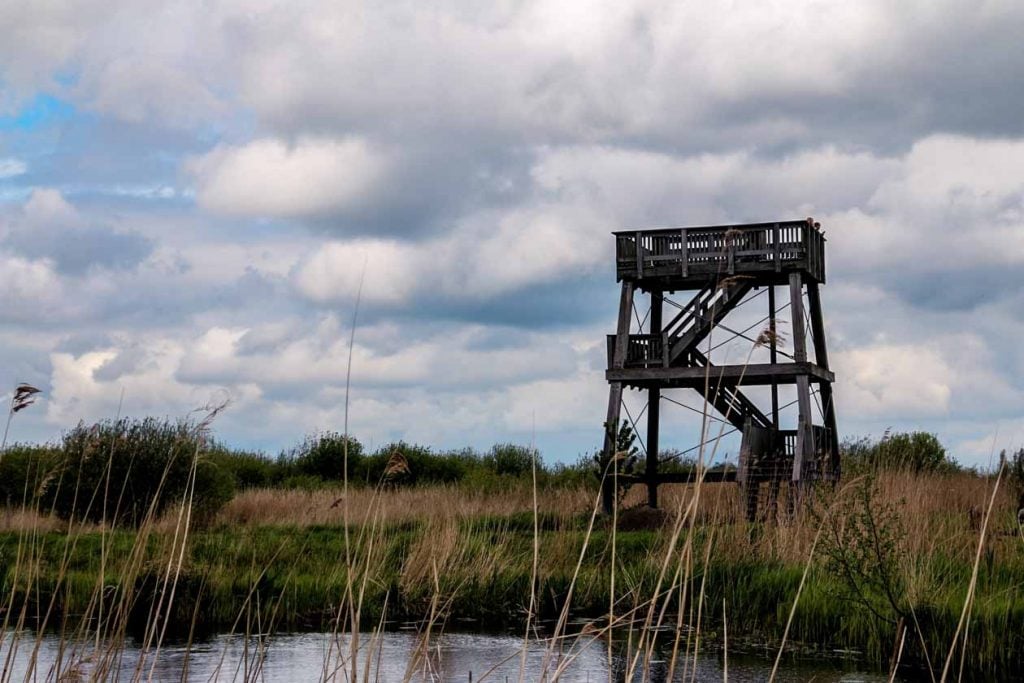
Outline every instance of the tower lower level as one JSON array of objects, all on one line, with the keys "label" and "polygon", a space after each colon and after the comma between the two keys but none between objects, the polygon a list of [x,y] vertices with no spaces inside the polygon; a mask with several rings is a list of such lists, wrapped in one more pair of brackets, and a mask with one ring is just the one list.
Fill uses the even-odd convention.
[{"label": "tower lower level", "polygon": [[[814,220],[615,232],[617,278],[622,287],[616,333],[608,336],[608,370],[609,394],[603,462],[613,463],[625,391],[646,392],[645,416],[626,414],[636,433],[644,431],[642,471],[624,475],[625,479],[646,485],[649,506],[657,508],[659,484],[689,480],[690,473],[662,472],[659,437],[663,403],[680,403],[668,396],[674,389],[697,393],[705,416],[742,434],[738,469],[705,471],[704,481],[737,480],[747,494],[747,516],[756,518],[761,483],[767,483],[772,494],[787,480],[798,493],[808,482],[839,479],[840,464],[832,386],[835,377],[829,367],[820,295],[825,279],[824,235]],[[715,354],[725,343],[747,340],[751,351],[745,357],[716,362]],[[763,306],[764,317],[740,332],[728,321],[742,305],[748,322],[751,310]],[[616,491],[608,476],[603,490],[605,509],[610,511]],[[720,431],[705,430],[700,452]],[[793,400],[780,406],[780,391]]]}]

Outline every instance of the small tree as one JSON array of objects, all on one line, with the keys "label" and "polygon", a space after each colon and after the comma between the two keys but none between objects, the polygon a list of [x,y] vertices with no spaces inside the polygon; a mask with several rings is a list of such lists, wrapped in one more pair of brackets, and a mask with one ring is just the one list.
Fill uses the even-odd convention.
[{"label": "small tree", "polygon": [[157,515],[170,506],[182,501],[190,481],[193,464],[196,468],[192,499],[194,518],[207,519],[230,499],[234,492],[234,478],[210,459],[206,451],[207,444],[200,425],[187,421],[121,418],[103,421],[90,426],[81,423],[64,435],[58,454],[54,474],[47,479],[42,492],[44,504],[50,505],[61,518],[99,522],[103,520],[117,524],[139,525],[152,514]]},{"label": "small tree", "polygon": [[331,480],[337,481],[344,479],[346,456],[349,481],[360,479],[356,474],[362,469],[363,451],[361,443],[351,436],[347,437],[337,432],[324,432],[307,436],[303,442],[291,452],[299,474],[315,477],[326,481]]},{"label": "small tree", "polygon": [[528,447],[508,443],[494,445],[490,452],[484,459],[494,470],[496,474],[517,477],[522,477],[531,473],[533,466],[533,451]]},{"label": "small tree", "polygon": [[866,475],[854,487],[834,502],[831,513],[818,513],[818,524],[824,524],[820,547],[829,572],[838,578],[839,597],[859,604],[878,619],[893,625],[907,617],[906,590],[904,577],[899,566],[901,548],[906,534],[895,505],[879,499],[874,476]]},{"label": "small tree", "polygon": [[[595,464],[595,474],[606,491],[610,489],[614,474],[617,470],[618,475],[630,475],[634,474],[638,458],[638,449],[635,445],[636,436],[628,421],[620,421],[617,427],[608,423],[604,423],[606,434],[613,437],[614,448],[611,453],[603,449],[594,454],[592,459]],[[618,478],[615,494],[616,503],[620,503],[633,482],[628,479]]]},{"label": "small tree", "polygon": [[[1018,522],[1024,526],[1024,448],[1020,448],[1010,457],[1006,464],[1008,471],[1008,479],[1017,494],[1017,501],[1016,505]],[[1005,451],[1000,455],[1005,458]]]},{"label": "small tree", "polygon": [[882,470],[903,470],[917,473],[934,472],[951,472],[957,469],[956,463],[949,458],[946,450],[936,435],[926,432],[892,433],[887,432],[879,442],[869,438],[847,439],[842,445],[843,458],[852,472],[876,472]]}]

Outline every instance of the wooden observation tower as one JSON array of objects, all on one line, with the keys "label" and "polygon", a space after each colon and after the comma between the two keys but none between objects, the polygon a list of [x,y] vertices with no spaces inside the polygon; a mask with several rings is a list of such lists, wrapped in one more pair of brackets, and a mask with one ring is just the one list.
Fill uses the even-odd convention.
[{"label": "wooden observation tower", "polygon": [[[738,481],[746,492],[748,518],[757,516],[760,483],[767,483],[773,501],[783,480],[791,483],[791,493],[798,495],[804,484],[820,480],[839,480],[840,466],[836,421],[819,289],[825,282],[825,240],[818,223],[810,219],[768,223],[616,232],[616,271],[621,290],[617,332],[608,336],[608,368],[606,374],[610,387],[604,447],[605,456],[614,454],[623,406],[623,389],[647,392],[647,408],[634,418],[626,411],[634,431],[646,411],[645,467],[627,478],[647,486],[649,506],[657,507],[658,484],[689,481],[693,475],[685,472],[659,472],[659,432],[662,403],[673,401],[666,392],[677,389],[695,390],[709,419],[742,434],[738,470],[706,470],[705,481]],[[727,316],[766,293],[767,316],[738,332],[725,321]],[[714,350],[740,338],[748,341],[749,354],[719,364],[713,357]],[[612,507],[614,492],[608,476],[603,492],[606,511]],[[795,405],[795,425],[790,411],[788,427],[780,423],[780,414]],[[713,441],[720,429],[706,429],[702,441]],[[781,287],[788,302],[777,308],[777,289]],[[794,399],[780,407],[780,391]],[[688,297],[674,302],[677,291]]]}]

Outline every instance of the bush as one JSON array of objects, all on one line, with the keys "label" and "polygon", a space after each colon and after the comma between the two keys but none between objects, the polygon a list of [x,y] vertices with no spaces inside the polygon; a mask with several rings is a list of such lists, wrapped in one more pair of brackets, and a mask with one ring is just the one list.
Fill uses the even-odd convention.
[{"label": "bush", "polygon": [[107,420],[88,427],[82,423],[64,435],[54,476],[44,485],[43,499],[61,518],[99,522],[104,518],[116,524],[137,526],[144,521],[150,508],[156,515],[181,500],[186,490],[193,459],[197,458],[193,506],[198,519],[208,518],[230,499],[234,491],[233,476],[222,469],[205,451],[205,441],[194,423],[184,420],[175,422],[150,418],[140,419],[123,418],[115,421]]},{"label": "bush", "polygon": [[235,477],[210,459],[200,458],[196,464],[196,476],[193,499],[192,516],[193,521],[200,524],[205,524],[212,520],[216,513],[233,498],[236,490],[236,481]]},{"label": "bush", "polygon": [[[1024,447],[1016,451],[1010,458],[1007,463],[1009,483],[1016,493],[1017,499],[1016,503],[1018,511],[1024,512]],[[1005,451],[1000,456],[1006,458]]]},{"label": "bush", "polygon": [[[371,454],[365,454],[359,441],[349,436],[348,475],[350,485],[376,486],[386,481],[390,486],[412,486],[436,484],[457,484],[485,492],[504,490],[520,482],[530,482],[533,464],[533,450],[528,447],[509,443],[496,445],[483,455],[469,448],[438,452],[427,447],[400,441],[385,444]],[[309,436],[298,446],[281,454],[271,468],[272,485],[290,487],[313,488],[341,480],[344,455],[345,437],[332,431]],[[537,457],[538,486],[544,487],[593,483],[585,480],[594,478],[588,463],[548,468]],[[390,460],[396,453],[402,456],[405,471],[384,476]]]},{"label": "bush", "polygon": [[371,486],[383,481],[385,468],[390,457],[397,452],[405,458],[408,468],[407,472],[391,478],[392,483],[412,485],[429,484],[449,484],[461,482],[477,463],[478,459],[471,451],[458,451],[443,453],[435,453],[428,447],[413,445],[401,441],[383,446],[372,457],[372,462],[365,472],[365,479]]},{"label": "bush", "polygon": [[956,463],[949,458],[945,449],[934,434],[922,432],[888,434],[881,440],[876,442],[868,438],[862,438],[844,441],[841,448],[844,461],[852,471],[907,470],[917,473],[928,472],[952,472],[958,469]]},{"label": "bush", "polygon": [[0,455],[0,504],[10,506],[30,505],[39,497],[43,485],[58,467],[60,449],[52,445],[13,444]]},{"label": "bush", "polygon": [[587,455],[580,455],[574,464],[557,463],[548,468],[541,480],[546,488],[592,488],[598,483],[593,473],[594,467],[592,457]]},{"label": "bush", "polygon": [[[296,474],[317,477],[323,480],[341,481],[344,477],[346,454],[346,436],[336,432],[324,432],[319,434],[309,435],[290,455],[295,464]],[[347,437],[348,477],[350,481],[358,478],[353,475],[358,471],[365,473],[365,466],[362,445],[355,438]]]},{"label": "bush", "polygon": [[232,450],[224,446],[219,445],[209,449],[209,458],[223,470],[233,477],[235,488],[239,490],[270,487],[281,479],[277,470],[277,464],[262,454],[249,452]]},{"label": "bush", "polygon": [[[614,452],[608,453],[603,447],[592,456],[592,472],[601,484],[606,512],[610,511],[608,506],[616,467],[619,475],[633,475],[637,469],[638,461],[638,449],[634,444],[637,436],[628,422],[622,419],[617,426],[605,422],[604,427],[609,437],[614,436]],[[616,501],[621,503],[633,482],[628,479],[619,479],[615,496]],[[612,460],[617,459],[617,463]]]},{"label": "bush", "polygon": [[[491,450],[484,458],[484,464],[496,474],[514,477],[531,477],[533,462],[533,452],[530,448],[510,443],[494,445]],[[538,470],[543,470],[543,465],[538,462]]]}]

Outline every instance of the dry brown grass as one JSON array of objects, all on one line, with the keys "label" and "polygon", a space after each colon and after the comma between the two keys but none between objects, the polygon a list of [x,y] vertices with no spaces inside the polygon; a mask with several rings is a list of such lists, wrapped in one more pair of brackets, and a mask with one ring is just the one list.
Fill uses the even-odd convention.
[{"label": "dry brown grass", "polygon": [[[968,561],[973,555],[978,531],[971,513],[980,509],[991,492],[991,481],[968,474],[936,475],[890,472],[878,476],[877,503],[894,505],[906,532],[906,555],[919,559],[940,551]],[[379,525],[426,524],[443,531],[446,522],[534,513],[531,487],[524,486],[490,494],[456,486],[439,486],[387,490],[376,493],[370,489],[349,489],[350,523],[359,527],[369,523],[370,506],[376,507]],[[718,552],[734,557],[758,557],[797,562],[806,557],[815,532],[809,512],[800,510],[794,523],[785,520],[785,486],[779,503],[779,523],[766,525],[764,533],[752,545],[743,520],[743,504],[734,484],[704,485],[695,519],[696,527],[716,526]],[[340,489],[255,489],[241,492],[219,512],[213,522],[217,526],[298,526],[341,525],[343,516]],[[594,491],[581,488],[564,490],[540,490],[537,503],[540,515],[554,516],[561,528],[575,528],[593,504]],[[68,525],[55,517],[32,510],[5,507],[0,512],[0,532],[62,532]],[[662,507],[668,511],[684,509],[694,494],[693,485],[672,485],[661,488]],[[177,509],[173,508],[152,523],[154,533],[170,533],[176,525]],[[997,521],[1012,508],[1012,495],[1006,486],[998,492],[994,507]],[[646,491],[637,485],[625,495],[624,509],[644,504]],[[996,536],[1007,531],[997,526],[991,531]],[[98,531],[93,524],[81,531]]]},{"label": "dry brown grass", "polygon": [[[953,547],[968,561],[973,555],[978,529],[972,526],[972,512],[984,505],[991,490],[991,481],[968,474],[945,475],[890,472],[878,476],[877,503],[894,506],[906,531],[906,554],[913,557],[927,557],[940,550],[948,554]],[[713,525],[718,527],[720,551],[738,559],[756,557],[802,563],[814,539],[814,521],[809,511],[799,509],[796,520],[785,519],[785,486],[781,492],[777,516],[755,544],[751,544],[748,529],[741,522],[744,510],[735,484],[707,484],[702,487],[694,524],[699,527]],[[453,485],[389,490],[380,494],[380,511],[382,523],[425,522],[438,524],[445,520],[532,513],[532,496],[528,485],[489,495]],[[247,525],[290,524],[300,526],[341,523],[340,506],[331,507],[342,494],[336,489],[306,490],[256,489],[240,494],[219,513],[216,523]],[[588,511],[593,503],[594,491],[579,489],[541,491],[538,503],[540,513],[554,515],[565,522]],[[694,493],[693,485],[667,485],[660,492],[663,508],[670,511],[684,509]],[[374,493],[367,489],[354,489],[349,492],[352,523],[364,523]],[[644,505],[645,489],[635,485],[626,496],[623,508]],[[1006,487],[996,497],[995,510],[1006,511],[1012,506]]]},{"label": "dry brown grass", "polygon": [[[350,524],[361,526],[367,521],[375,495],[379,496],[380,523],[386,525],[414,522],[435,522],[452,519],[469,519],[487,516],[503,516],[520,513],[532,513],[532,492],[528,486],[495,493],[484,493],[453,486],[433,486],[429,487],[388,490],[376,494],[372,489],[349,489]],[[285,525],[306,526],[340,524],[343,518],[341,489],[301,490],[256,489],[239,493],[218,515],[214,523],[240,526]],[[582,488],[540,494],[539,514],[552,514],[566,520],[589,507],[594,493]]]},{"label": "dry brown grass", "polygon": [[[913,588],[917,571],[938,553],[965,562],[972,558],[978,533],[971,514],[984,504],[991,491],[991,481],[968,474],[937,475],[890,472],[879,475],[876,503],[894,507],[905,530],[903,552],[914,561],[904,568]],[[716,528],[716,558],[720,560],[770,560],[802,565],[811,549],[816,529],[815,517],[809,510],[798,510],[795,521],[786,519],[785,486],[782,491],[775,523],[767,524],[753,542],[743,518],[743,504],[734,484],[702,486],[700,504],[694,516],[696,528]],[[533,513],[532,492],[528,486],[496,493],[482,493],[453,485],[383,491],[379,493],[378,523],[384,526],[407,523],[430,525],[443,540],[453,521]],[[230,526],[291,525],[301,527],[342,524],[339,490],[327,489],[314,491],[262,489],[239,493],[220,513],[214,523]],[[540,491],[537,507],[541,515],[553,515],[561,528],[576,529],[593,503],[594,491],[582,489]],[[692,485],[664,486],[660,497],[665,511],[684,510],[696,491]],[[375,492],[363,489],[349,490],[351,524],[365,524]],[[542,560],[542,565],[561,564],[575,552],[574,544],[555,545]],[[1004,487],[995,501],[996,519],[1002,519],[1011,508],[1011,496]],[[645,490],[636,486],[625,497],[624,508],[644,504]],[[33,521],[43,528],[54,528],[53,520]],[[990,535],[997,539],[1003,530],[997,524]],[[822,506],[830,499],[827,491],[818,500]],[[19,524],[17,516],[10,516],[15,527]]]},{"label": "dry brown grass", "polygon": [[67,523],[60,521],[56,516],[43,514],[34,509],[6,507],[0,510],[0,532],[9,532],[20,533],[32,531],[44,532],[59,531],[67,528]]}]

